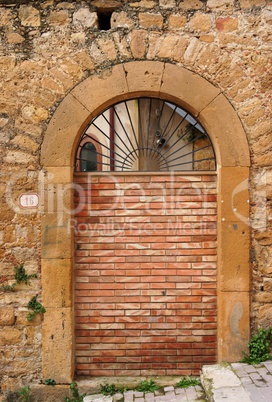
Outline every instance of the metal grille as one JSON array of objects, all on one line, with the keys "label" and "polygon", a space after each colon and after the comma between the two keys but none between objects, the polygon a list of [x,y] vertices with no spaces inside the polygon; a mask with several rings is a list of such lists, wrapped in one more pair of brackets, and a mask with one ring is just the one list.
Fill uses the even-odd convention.
[{"label": "metal grille", "polygon": [[81,136],[76,155],[75,167],[76,171],[155,171],[192,171],[215,170],[216,166],[215,154],[209,137],[198,121],[191,115],[180,107],[169,102],[154,98],[137,98],[114,104],[92,120]]}]

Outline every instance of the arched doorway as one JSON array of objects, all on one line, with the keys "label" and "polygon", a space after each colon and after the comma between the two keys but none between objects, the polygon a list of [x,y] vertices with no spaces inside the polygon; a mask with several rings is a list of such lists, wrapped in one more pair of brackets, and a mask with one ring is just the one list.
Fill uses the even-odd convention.
[{"label": "arched doorway", "polygon": [[215,155],[209,136],[195,118],[182,108],[165,100],[149,97],[138,97],[114,104],[97,116],[86,128],[82,134],[79,145],[96,135],[96,142],[101,150],[101,160],[94,173],[92,165],[88,174],[85,169],[87,157],[80,152],[76,152],[74,181],[76,185],[74,226],[75,246],[75,359],[77,376],[160,375],[198,375],[203,364],[215,363],[217,358],[217,271],[216,267],[217,213],[217,184]]},{"label": "arched doorway", "polygon": [[[240,216],[248,218],[248,199],[247,186],[240,186],[248,179],[249,159],[246,137],[240,122],[232,107],[218,89],[199,76],[181,67],[158,62],[132,62],[116,66],[104,74],[90,77],[75,88],[64,100],[57,110],[49,125],[42,148],[42,159],[44,171],[51,174],[51,184],[66,187],[63,201],[55,211],[46,211],[43,220],[42,266],[43,274],[43,294],[47,311],[43,327],[43,373],[45,377],[52,376],[60,382],[69,382],[74,374],[74,330],[73,321],[74,309],[73,286],[73,251],[74,240],[71,228],[74,212],[72,196],[73,168],[75,154],[78,141],[84,127],[103,110],[115,102],[142,95],[164,99],[179,105],[196,118],[209,134],[214,147],[217,159],[218,191],[218,277],[217,285],[218,293],[218,340],[217,344],[218,360],[237,360],[246,346],[249,334],[249,229],[246,223],[240,221]],[[54,284],[50,283],[50,277],[53,273],[56,279]],[[62,148],[65,139],[66,148]],[[237,191],[239,185],[241,190]]]}]

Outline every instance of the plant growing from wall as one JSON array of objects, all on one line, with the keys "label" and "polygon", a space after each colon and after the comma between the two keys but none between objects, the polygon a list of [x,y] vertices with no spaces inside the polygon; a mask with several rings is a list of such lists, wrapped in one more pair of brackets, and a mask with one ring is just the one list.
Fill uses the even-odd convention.
[{"label": "plant growing from wall", "polygon": [[33,311],[28,314],[27,319],[28,321],[32,321],[36,316],[38,314],[42,314],[46,312],[46,310],[43,305],[39,302],[37,300],[38,295],[36,295],[30,300],[27,306],[28,309]]},{"label": "plant growing from wall", "polygon": [[251,338],[248,344],[249,352],[248,354],[244,352],[244,358],[240,361],[246,363],[253,365],[258,364],[262,362],[267,360],[272,359],[271,353],[272,337],[272,326],[267,330],[261,328],[256,335]]},{"label": "plant growing from wall", "polygon": [[2,285],[0,289],[5,292],[12,291],[14,291],[16,286],[22,283],[24,283],[28,285],[30,285],[30,279],[35,278],[37,278],[37,274],[34,274],[28,275],[26,272],[23,264],[14,267],[15,276],[15,280],[11,285],[7,284],[8,285]]},{"label": "plant growing from wall", "polygon": [[[23,264],[14,267],[15,276],[15,280],[12,284],[2,285],[0,288],[3,292],[12,292],[14,291],[16,286],[21,284],[22,283],[29,285],[30,285],[30,279],[35,278],[37,278],[37,274],[27,274]],[[32,321],[36,316],[38,314],[42,314],[46,312],[45,308],[43,307],[41,303],[37,301],[38,294],[37,296],[32,297],[27,306],[28,309],[33,311],[28,314],[27,319],[28,321]],[[3,279],[6,280],[6,278]]]},{"label": "plant growing from wall", "polygon": [[30,402],[31,400],[31,391],[30,386],[26,386],[22,388],[19,392],[20,398],[19,396],[19,401],[22,402]]},{"label": "plant growing from wall", "polygon": [[56,381],[54,379],[48,378],[49,379],[45,379],[44,383],[46,384],[44,385],[55,386],[56,385]]},{"label": "plant growing from wall", "polygon": [[70,385],[70,389],[72,394],[72,398],[66,397],[65,398],[65,402],[84,402],[84,400],[83,398],[87,395],[85,394],[80,395],[78,389],[77,383],[76,382],[72,382]]}]

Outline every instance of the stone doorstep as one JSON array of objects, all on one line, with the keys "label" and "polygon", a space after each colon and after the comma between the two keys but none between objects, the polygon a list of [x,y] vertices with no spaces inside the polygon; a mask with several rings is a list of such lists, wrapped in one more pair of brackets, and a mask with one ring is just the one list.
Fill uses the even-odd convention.
[{"label": "stone doorstep", "polygon": [[239,378],[235,374],[232,369],[230,365],[226,364],[218,364],[210,366],[203,366],[201,376],[201,382],[205,392],[208,402],[223,402],[227,400],[229,402],[250,402],[251,400],[249,396],[246,392]]},{"label": "stone doorstep", "polygon": [[[166,376],[154,377],[156,376],[148,377],[143,376],[139,377],[94,377],[90,379],[75,380],[78,385],[79,393],[81,394],[85,393],[89,399],[85,398],[86,402],[95,400],[97,402],[110,402],[112,398],[105,399],[101,393],[100,384],[111,384],[113,383],[117,386],[125,386],[129,388],[134,388],[140,381],[152,379],[159,385],[163,387],[174,385],[185,376]],[[69,385],[58,385],[52,386],[41,384],[32,385],[30,384],[34,401],[43,402],[62,402],[66,396],[71,398],[72,396]],[[95,396],[95,398],[91,396]]]}]

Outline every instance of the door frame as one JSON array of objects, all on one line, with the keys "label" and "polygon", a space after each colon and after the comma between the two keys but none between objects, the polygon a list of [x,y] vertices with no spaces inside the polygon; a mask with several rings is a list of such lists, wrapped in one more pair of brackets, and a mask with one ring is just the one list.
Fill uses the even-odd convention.
[{"label": "door frame", "polygon": [[218,183],[218,276],[217,280],[218,296],[218,361],[238,361],[247,346],[250,332],[250,272],[249,251],[250,243],[248,179],[250,163],[249,150],[246,135],[239,118],[232,106],[221,91],[204,78],[178,65],[155,61],[133,61],[111,67],[99,74],[92,75],[77,85],[63,100],[56,110],[47,128],[41,150],[42,169],[40,173],[44,188],[41,216],[42,234],[41,251],[43,304],[47,310],[43,320],[42,347],[43,352],[42,367],[43,378],[53,377],[58,383],[70,383],[74,376],[74,307],[73,262],[74,247],[73,232],[73,183],[74,157],[80,135],[89,122],[103,110],[116,102],[139,96],[149,96],[171,101],[185,109],[195,117],[205,129],[210,137],[216,154]]}]

